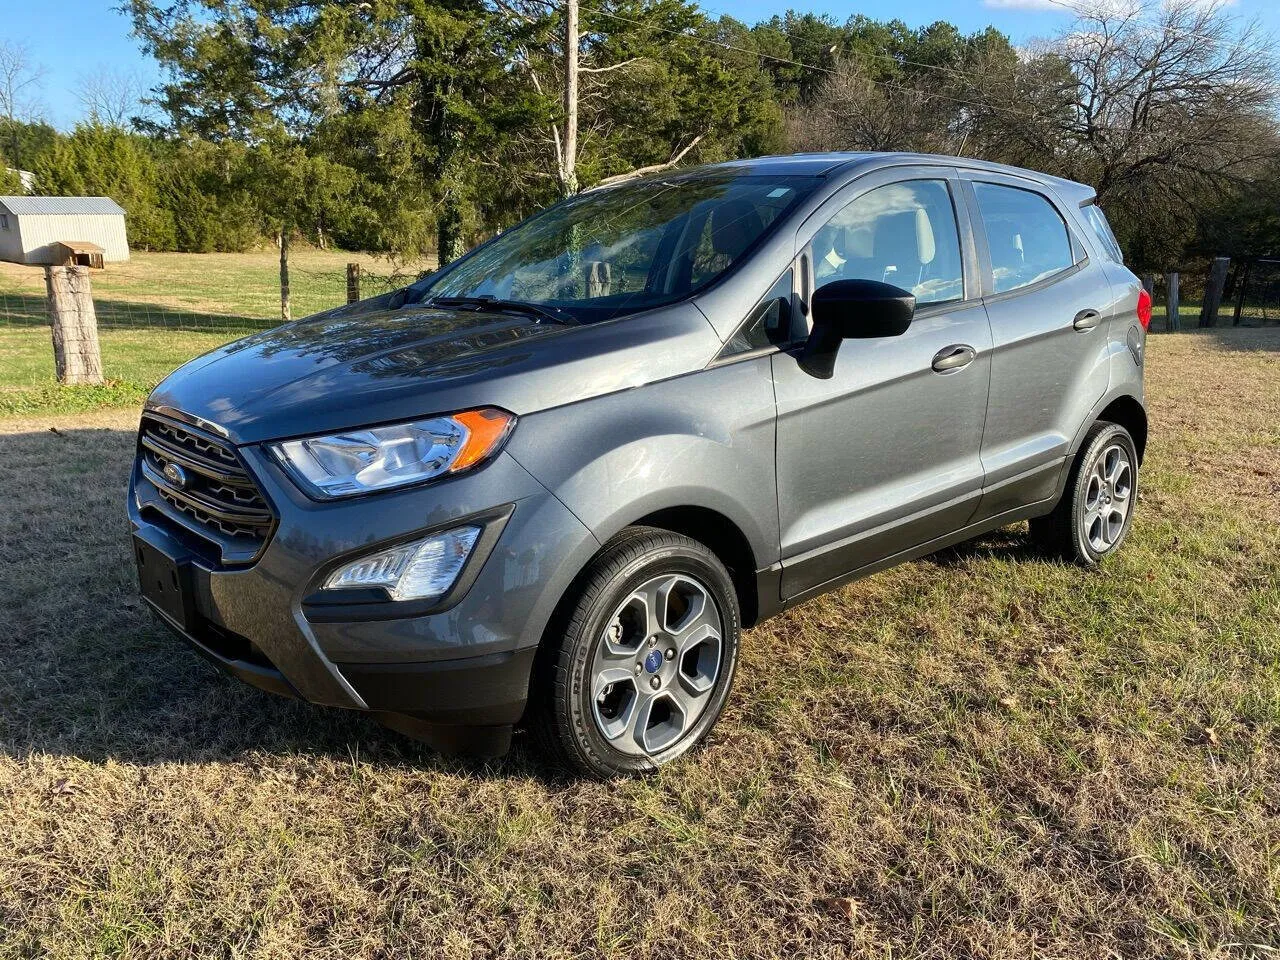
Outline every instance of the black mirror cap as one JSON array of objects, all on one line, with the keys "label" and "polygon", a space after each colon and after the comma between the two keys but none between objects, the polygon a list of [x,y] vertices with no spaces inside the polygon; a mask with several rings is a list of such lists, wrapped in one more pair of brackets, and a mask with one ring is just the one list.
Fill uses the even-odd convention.
[{"label": "black mirror cap", "polygon": [[818,289],[811,298],[813,327],[799,360],[801,367],[816,378],[829,379],[833,374],[836,355],[842,339],[867,339],[899,336],[906,332],[913,318],[916,300],[913,294],[893,285],[868,279],[851,279],[831,282]]},{"label": "black mirror cap", "polygon": [[848,279],[829,283],[819,288],[812,296],[812,308],[815,326],[826,326],[843,338],[869,339],[902,335],[907,329],[914,314],[916,300],[913,294],[892,284],[866,279]]}]

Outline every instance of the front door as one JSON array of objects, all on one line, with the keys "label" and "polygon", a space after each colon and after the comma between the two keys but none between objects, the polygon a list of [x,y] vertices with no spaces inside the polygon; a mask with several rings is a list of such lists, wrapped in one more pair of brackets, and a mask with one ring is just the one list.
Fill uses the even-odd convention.
[{"label": "front door", "polygon": [[980,451],[990,378],[991,338],[977,278],[971,228],[958,198],[959,180],[950,168],[918,167],[884,171],[856,181],[817,211],[796,240],[807,249],[809,291],[839,279],[865,278],[885,281],[913,292],[917,299],[916,317],[903,336],[843,342],[830,380],[817,379],[801,369],[793,352],[774,355],[773,366],[778,407],[777,459],[783,598],[797,597],[851,572],[961,528],[975,512],[984,482]]}]

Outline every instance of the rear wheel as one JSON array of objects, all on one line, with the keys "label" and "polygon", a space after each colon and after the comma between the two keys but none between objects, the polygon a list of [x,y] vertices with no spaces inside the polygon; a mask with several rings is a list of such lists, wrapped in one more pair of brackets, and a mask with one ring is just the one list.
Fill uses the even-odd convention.
[{"label": "rear wheel", "polygon": [[631,528],[609,543],[588,569],[566,615],[559,623],[559,645],[548,653],[547,666],[535,695],[534,733],[546,749],[574,772],[602,778],[649,771],[680,756],[702,740],[721,714],[736,664],[741,619],[732,580],[719,560],[705,545],[676,533],[650,528]]},{"label": "rear wheel", "polygon": [[1072,466],[1062,497],[1051,514],[1031,520],[1031,536],[1050,553],[1085,566],[1094,566],[1119,548],[1131,524],[1137,499],[1138,457],[1133,439],[1124,427],[1111,422],[1098,422],[1089,431]]}]

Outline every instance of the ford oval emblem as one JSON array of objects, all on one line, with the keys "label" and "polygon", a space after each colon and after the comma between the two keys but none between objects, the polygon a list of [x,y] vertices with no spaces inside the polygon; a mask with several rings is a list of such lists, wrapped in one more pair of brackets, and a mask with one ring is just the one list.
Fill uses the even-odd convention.
[{"label": "ford oval emblem", "polygon": [[651,674],[656,674],[661,667],[663,662],[663,654],[658,650],[654,648],[647,656],[644,662],[644,668]]},{"label": "ford oval emblem", "polygon": [[167,481],[175,487],[179,489],[185,490],[187,483],[187,477],[185,472],[178,464],[171,462],[167,462],[163,468],[163,474]]}]

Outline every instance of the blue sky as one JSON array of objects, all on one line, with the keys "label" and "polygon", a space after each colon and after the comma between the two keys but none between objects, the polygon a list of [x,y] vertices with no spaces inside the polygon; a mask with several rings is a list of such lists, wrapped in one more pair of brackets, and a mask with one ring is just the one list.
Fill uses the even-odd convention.
[{"label": "blue sky", "polygon": [[[104,69],[116,75],[133,74],[149,86],[161,78],[157,65],[141,53],[131,36],[129,19],[114,10],[113,0],[58,0],[56,16],[50,16],[46,5],[25,0],[0,0],[0,35],[25,46],[32,61],[42,67],[45,74],[35,96],[44,117],[57,126],[69,129],[82,114],[74,89],[78,78]],[[1068,24],[1072,15],[1056,3],[1069,2],[1078,5],[1082,0],[867,0],[856,6],[821,0],[811,3],[795,0],[795,9],[829,14],[841,21],[856,12],[877,19],[900,18],[915,27],[946,18],[968,33],[993,24],[1018,42],[1051,34]],[[708,0],[700,5],[710,13],[728,13],[751,24],[788,8],[787,0]],[[1280,7],[1271,0],[1235,0],[1229,11],[1243,20],[1258,19],[1272,32],[1280,33]]]}]

